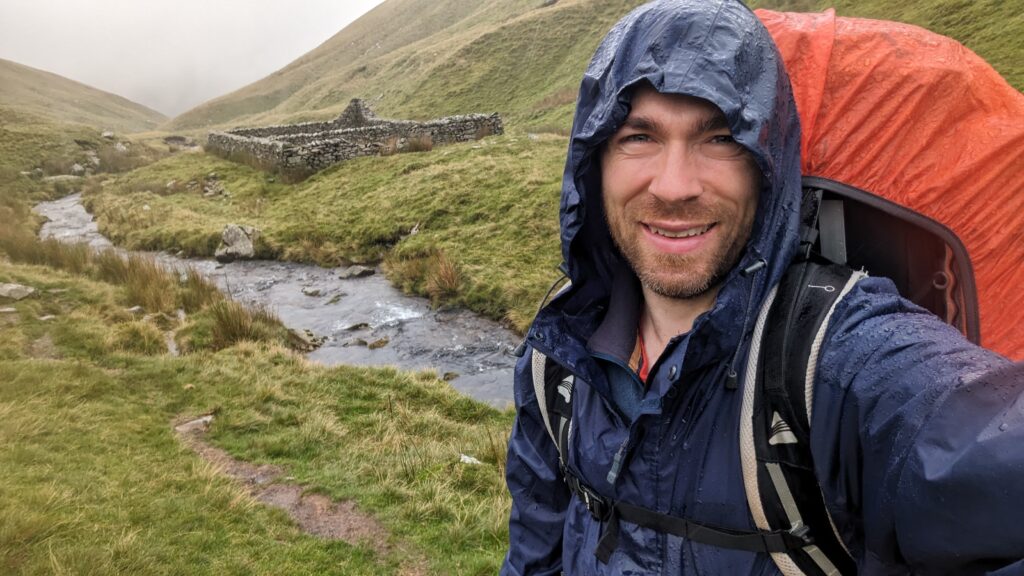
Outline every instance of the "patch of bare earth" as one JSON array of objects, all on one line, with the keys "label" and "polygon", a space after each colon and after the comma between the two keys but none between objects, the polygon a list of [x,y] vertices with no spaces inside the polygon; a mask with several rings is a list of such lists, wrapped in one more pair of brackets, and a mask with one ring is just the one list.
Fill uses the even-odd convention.
[{"label": "patch of bare earth", "polygon": [[245,485],[250,493],[257,501],[284,510],[305,532],[326,539],[341,540],[353,545],[367,545],[384,558],[398,552],[407,559],[403,564],[400,573],[404,576],[421,576],[426,574],[426,561],[418,554],[404,548],[397,550],[389,541],[388,532],[376,519],[358,510],[355,503],[349,501],[335,502],[325,496],[317,494],[305,494],[300,485],[278,481],[286,478],[284,470],[274,465],[257,465],[236,459],[223,450],[207,444],[204,437],[214,416],[210,415],[174,425],[174,431],[180,440],[207,461],[218,467],[223,473]]},{"label": "patch of bare earth", "polygon": [[61,355],[52,338],[48,332],[32,342],[29,345],[28,355],[33,358],[40,359],[59,359]]}]

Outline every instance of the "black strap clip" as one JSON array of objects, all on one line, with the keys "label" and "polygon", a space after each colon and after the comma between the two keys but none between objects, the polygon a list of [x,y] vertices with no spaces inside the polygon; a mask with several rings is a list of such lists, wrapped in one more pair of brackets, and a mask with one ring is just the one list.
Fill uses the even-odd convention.
[{"label": "black strap clip", "polygon": [[603,522],[608,518],[613,508],[613,504],[609,500],[593,491],[583,483],[563,465],[562,468],[562,476],[568,486],[581,500],[594,519]]}]

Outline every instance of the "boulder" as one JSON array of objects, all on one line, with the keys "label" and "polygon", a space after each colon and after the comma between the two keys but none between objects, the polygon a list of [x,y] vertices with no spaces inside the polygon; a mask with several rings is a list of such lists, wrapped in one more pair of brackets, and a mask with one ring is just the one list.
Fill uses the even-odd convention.
[{"label": "boulder", "polygon": [[76,163],[71,166],[70,171],[71,174],[77,176],[83,176],[85,173],[85,167],[78,163]]},{"label": "boulder", "polygon": [[234,224],[227,224],[222,232],[222,241],[215,253],[215,258],[220,262],[229,262],[239,259],[251,259],[255,257],[255,250],[254,245],[260,234],[259,230],[254,227]]},{"label": "boulder", "polygon": [[109,130],[106,130],[101,133],[101,137],[109,140],[113,140],[115,137],[115,133]]},{"label": "boulder", "polygon": [[31,287],[18,284],[4,283],[0,285],[0,298],[4,298],[16,300],[22,300],[35,292],[35,289]]},{"label": "boulder", "polygon": [[342,279],[362,278],[375,274],[375,269],[358,265],[354,265],[344,269],[338,273],[338,277]]}]

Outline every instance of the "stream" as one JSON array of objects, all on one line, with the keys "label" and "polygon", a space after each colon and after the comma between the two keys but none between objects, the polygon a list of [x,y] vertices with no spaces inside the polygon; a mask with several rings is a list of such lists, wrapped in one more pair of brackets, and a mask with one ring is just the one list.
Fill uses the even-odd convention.
[{"label": "stream", "polygon": [[[336,270],[300,263],[250,260],[223,264],[211,259],[183,259],[164,253],[154,253],[160,262],[180,270],[189,265],[211,280],[234,299],[247,304],[267,306],[291,329],[311,331],[315,336],[327,339],[320,348],[307,354],[308,359],[327,365],[391,366],[408,370],[434,369],[462,394],[500,408],[513,403],[512,373],[516,359],[511,352],[518,342],[518,336],[496,323],[465,310],[433,310],[427,300],[402,294],[379,273],[365,278],[341,279]],[[94,220],[81,204],[80,193],[38,205],[33,210],[48,219],[39,236],[67,242],[84,242],[97,249],[111,248],[113,244],[100,234]]]}]

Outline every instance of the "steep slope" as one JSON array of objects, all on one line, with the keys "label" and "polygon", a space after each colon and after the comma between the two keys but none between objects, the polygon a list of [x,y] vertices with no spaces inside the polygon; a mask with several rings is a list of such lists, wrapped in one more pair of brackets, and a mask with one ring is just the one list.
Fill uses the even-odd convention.
[{"label": "steep slope", "polygon": [[[168,126],[171,130],[266,124],[323,119],[338,114],[351,97],[369,98],[381,114],[394,117],[423,118],[466,112],[500,112],[513,124],[533,128],[564,129],[569,123],[577,80],[597,42],[612,23],[642,0],[505,0],[388,0],[317,48],[271,76],[178,116]],[[958,39],[990,61],[1018,89],[1024,86],[1024,12],[1010,2],[950,0],[751,0],[752,7],[812,11],[834,6],[840,15],[890,19],[915,24]]]},{"label": "steep slope", "polygon": [[[562,0],[546,7],[541,0],[443,0],[429,3],[422,0],[388,0],[310,53],[263,80],[201,106],[174,119],[168,128],[185,129],[212,126],[267,124],[325,118],[340,112],[351,97],[368,97],[383,116],[423,118],[452,113],[498,111],[517,120],[534,117],[575,98],[564,94],[584,67],[599,38],[612,22],[641,0]],[[517,97],[510,99],[507,90],[514,87]]]},{"label": "steep slope", "polygon": [[167,119],[164,115],[119,96],[99,90],[54,74],[5,60],[0,59],[0,106],[14,112],[27,113],[40,118],[60,123],[77,123],[100,129],[110,129],[121,132],[138,132],[152,129]]}]

